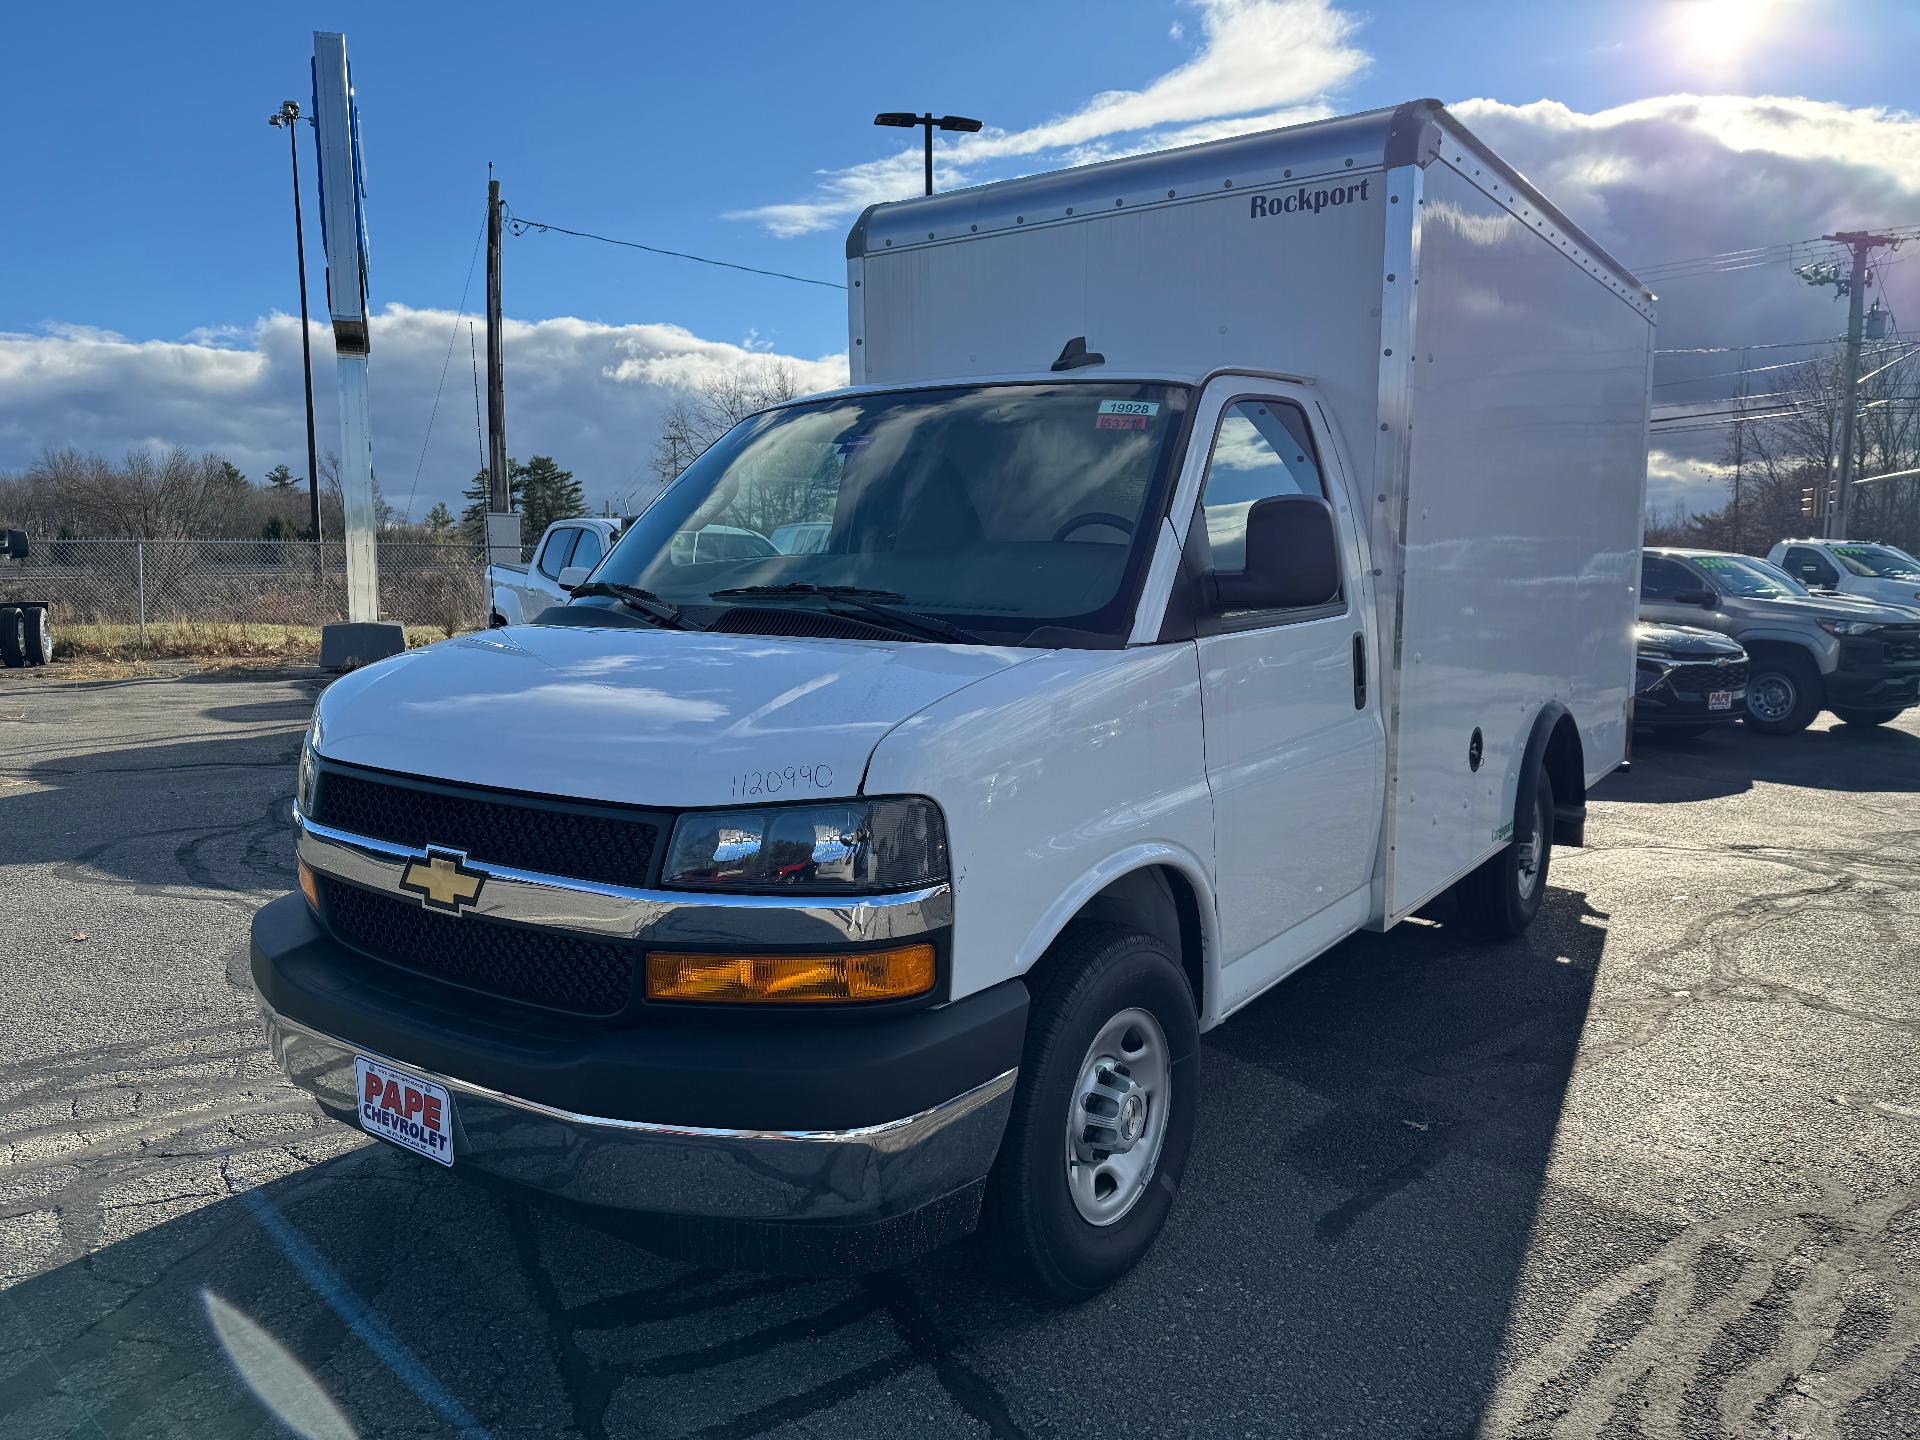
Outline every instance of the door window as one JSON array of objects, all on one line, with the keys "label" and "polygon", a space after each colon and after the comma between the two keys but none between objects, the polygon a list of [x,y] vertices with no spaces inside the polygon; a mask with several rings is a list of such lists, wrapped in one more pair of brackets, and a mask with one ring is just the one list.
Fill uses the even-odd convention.
[{"label": "door window", "polygon": [[1643,558],[1641,589],[1642,602],[1672,602],[1678,594],[1698,591],[1706,587],[1684,567],[1671,560],[1649,556]]},{"label": "door window", "polygon": [[1829,561],[1817,551],[1809,547],[1795,546],[1788,549],[1785,556],[1785,567],[1792,576],[1803,584],[1813,586],[1836,587],[1840,576]]},{"label": "door window", "polygon": [[580,527],[566,527],[553,532],[545,544],[538,562],[538,571],[549,578],[557,579],[560,572],[568,563],[573,549],[581,533]]},{"label": "door window", "polygon": [[1211,569],[1235,573],[1245,569],[1245,541],[1248,514],[1256,501],[1274,496],[1301,495],[1324,498],[1326,493],[1304,415],[1295,406],[1283,402],[1249,399],[1234,402],[1225,409],[1215,438],[1201,500],[1202,516]]},{"label": "door window", "polygon": [[598,532],[592,529],[581,527],[578,532],[578,541],[574,550],[567,562],[569,566],[585,567],[590,570],[599,563],[604,553],[601,538]]}]

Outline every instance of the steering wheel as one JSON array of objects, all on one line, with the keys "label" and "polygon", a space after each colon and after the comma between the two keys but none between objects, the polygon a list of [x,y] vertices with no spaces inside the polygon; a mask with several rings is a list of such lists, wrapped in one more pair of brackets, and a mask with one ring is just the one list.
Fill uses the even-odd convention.
[{"label": "steering wheel", "polygon": [[1091,525],[1102,525],[1116,528],[1131,537],[1136,527],[1133,522],[1122,516],[1108,512],[1083,512],[1070,518],[1057,528],[1051,537],[1054,542],[1062,541],[1075,530]]}]

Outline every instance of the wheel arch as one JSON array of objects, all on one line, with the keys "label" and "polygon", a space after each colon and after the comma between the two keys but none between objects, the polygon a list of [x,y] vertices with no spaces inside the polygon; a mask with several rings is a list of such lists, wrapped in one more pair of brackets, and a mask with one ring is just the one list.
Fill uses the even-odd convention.
[{"label": "wheel arch", "polygon": [[1016,969],[1027,976],[1045,962],[1059,935],[1076,920],[1101,920],[1158,937],[1171,948],[1192,988],[1197,1013],[1203,1028],[1209,1023],[1217,1000],[1217,913],[1212,886],[1204,866],[1188,850],[1168,844],[1146,844],[1132,847],[1087,870],[1041,917],[1018,952]]},{"label": "wheel arch", "polygon": [[1529,824],[1523,811],[1531,802],[1531,788],[1527,778],[1544,769],[1554,791],[1554,843],[1573,846],[1583,845],[1586,813],[1586,774],[1584,748],[1577,721],[1563,703],[1551,699],[1535,715],[1517,775],[1513,805],[1514,834],[1520,833]]}]

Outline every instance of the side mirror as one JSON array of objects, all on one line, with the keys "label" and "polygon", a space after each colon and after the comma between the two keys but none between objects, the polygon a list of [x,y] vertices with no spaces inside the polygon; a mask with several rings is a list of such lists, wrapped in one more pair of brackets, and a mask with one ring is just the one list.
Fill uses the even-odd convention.
[{"label": "side mirror", "polygon": [[13,559],[26,559],[29,552],[28,540],[24,531],[8,529],[0,538],[4,539],[3,551],[6,556]]},{"label": "side mirror", "polygon": [[590,573],[590,566],[570,565],[562,568],[556,580],[557,587],[564,592],[570,593],[587,580]]},{"label": "side mirror", "polygon": [[1246,519],[1244,570],[1238,573],[1214,571],[1205,577],[1209,601],[1215,613],[1253,610],[1294,609],[1323,605],[1339,599],[1341,581],[1336,528],[1330,504],[1318,496],[1286,495],[1263,498],[1252,505]]},{"label": "side mirror", "polygon": [[1697,606],[1708,609],[1716,608],[1717,597],[1714,591],[1707,589],[1697,589],[1677,592],[1673,597],[1674,603]]}]

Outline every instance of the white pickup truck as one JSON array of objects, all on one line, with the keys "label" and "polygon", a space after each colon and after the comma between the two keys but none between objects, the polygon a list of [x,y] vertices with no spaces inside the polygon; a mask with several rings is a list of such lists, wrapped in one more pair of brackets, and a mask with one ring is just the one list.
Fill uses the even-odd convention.
[{"label": "white pickup truck", "polygon": [[612,517],[577,517],[554,522],[544,531],[529,563],[493,563],[486,567],[489,625],[496,628],[531,621],[548,608],[567,602],[573,584],[585,578],[613,546],[625,522]]},{"label": "white pickup truck", "polygon": [[358,670],[324,692],[302,748],[296,807],[299,890],[257,912],[250,961],[274,1056],[330,1113],[422,1158],[568,1202],[642,1213],[658,1245],[723,1244],[731,1261],[779,1269],[884,1264],[982,1225],[1006,1265],[1045,1295],[1083,1298],[1123,1275],[1156,1238],[1185,1173],[1202,1089],[1200,1035],[1354,931],[1389,928],[1446,893],[1457,922],[1493,938],[1516,936],[1544,904],[1552,843],[1580,843],[1588,788],[1622,761],[1630,720],[1653,312],[1642,285],[1431,101],[871,208],[847,240],[852,387],[749,416],[707,451],[631,526],[587,582],[539,622],[451,640]]},{"label": "white pickup truck", "polygon": [[1778,541],[1766,558],[1787,571],[1797,582],[1814,591],[1826,591],[1909,607],[1920,606],[1920,560],[1896,547],[1879,543],[1824,539]]}]

